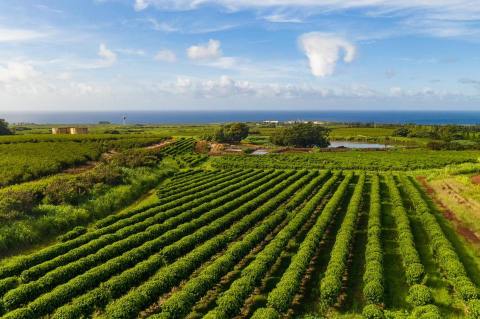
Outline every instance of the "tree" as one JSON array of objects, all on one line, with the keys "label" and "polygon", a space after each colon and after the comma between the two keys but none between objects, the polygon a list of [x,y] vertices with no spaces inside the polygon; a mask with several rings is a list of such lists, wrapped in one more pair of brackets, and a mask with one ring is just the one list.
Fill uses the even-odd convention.
[{"label": "tree", "polygon": [[13,132],[9,129],[8,124],[4,119],[0,119],[0,135],[11,135],[12,133]]},{"label": "tree", "polygon": [[206,140],[212,140],[218,142],[226,142],[237,143],[248,136],[249,132],[249,126],[244,123],[230,123],[232,124],[222,125],[220,128],[216,129],[212,135],[206,136]]},{"label": "tree", "polygon": [[330,130],[322,126],[316,125],[310,122],[308,123],[297,123],[283,128],[279,130],[273,134],[271,139],[274,144],[283,146],[306,147],[326,147],[330,145],[328,138]]},{"label": "tree", "polygon": [[410,134],[410,130],[408,128],[404,127],[400,127],[394,131],[392,135],[395,136],[406,137]]}]

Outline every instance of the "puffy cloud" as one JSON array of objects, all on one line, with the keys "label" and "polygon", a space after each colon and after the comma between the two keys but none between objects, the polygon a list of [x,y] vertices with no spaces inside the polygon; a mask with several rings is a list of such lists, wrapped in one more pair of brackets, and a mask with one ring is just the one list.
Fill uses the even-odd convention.
[{"label": "puffy cloud", "polygon": [[164,49],[165,50],[161,50],[155,55],[154,59],[158,61],[173,63],[174,62],[178,59],[173,51]]},{"label": "puffy cloud", "polygon": [[33,67],[33,66],[27,63],[21,62],[9,62],[5,65],[0,65],[0,82],[6,83],[18,81],[25,81],[31,79],[35,77],[39,74]]},{"label": "puffy cloud", "polygon": [[98,54],[102,59],[99,66],[107,67],[111,66],[116,63],[117,59],[117,55],[112,51],[106,47],[106,46],[103,42],[101,45],[100,43]]},{"label": "puffy cloud", "polygon": [[222,52],[220,47],[221,45],[220,41],[211,39],[205,44],[200,44],[191,46],[187,50],[187,54],[190,59],[195,60],[206,60],[218,58],[222,56]]},{"label": "puffy cloud", "polygon": [[303,34],[299,39],[299,42],[302,49],[306,55],[308,57],[311,71],[314,76],[321,77],[329,76],[333,74],[337,63],[342,54],[342,50],[344,52],[343,59],[344,62],[349,63],[354,60],[356,52],[356,48],[354,45],[342,38],[334,35],[317,32]]}]

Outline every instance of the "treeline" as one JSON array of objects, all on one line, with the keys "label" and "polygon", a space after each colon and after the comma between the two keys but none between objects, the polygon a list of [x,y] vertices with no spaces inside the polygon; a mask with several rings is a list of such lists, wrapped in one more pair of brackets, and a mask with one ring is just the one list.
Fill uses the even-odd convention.
[{"label": "treeline", "polygon": [[420,138],[432,139],[427,145],[428,148],[436,150],[445,149],[453,150],[476,149],[480,149],[480,125],[415,125],[412,124],[399,127],[394,131],[392,135],[397,137]]}]

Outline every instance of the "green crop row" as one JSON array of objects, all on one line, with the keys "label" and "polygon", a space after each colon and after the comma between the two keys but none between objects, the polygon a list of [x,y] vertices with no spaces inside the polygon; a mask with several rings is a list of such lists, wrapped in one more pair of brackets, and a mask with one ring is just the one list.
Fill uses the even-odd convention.
[{"label": "green crop row", "polygon": [[[142,232],[135,232],[128,237],[110,235],[90,242],[84,249],[74,250],[63,256],[60,260],[53,259],[28,270],[21,274],[24,281],[37,277],[47,271],[54,269],[38,280],[21,285],[4,296],[4,303],[7,310],[12,310],[44,292],[92,268],[105,262],[111,262],[115,256],[126,253],[122,256],[134,255],[136,247],[146,254],[156,250],[186,233],[190,229],[194,229],[214,220],[225,211],[218,208],[196,219],[192,220],[195,215],[191,211],[187,211],[184,215],[164,223],[156,224]],[[254,189],[265,182],[266,178],[238,189],[239,194]],[[174,229],[178,235],[174,236],[167,231],[192,219],[183,227]],[[84,258],[87,253],[97,250],[98,245],[102,246],[107,243],[111,244]],[[235,201],[226,204],[235,207]],[[222,204],[222,200],[217,200],[217,204]],[[138,226],[132,224],[132,229]],[[190,224],[189,228],[185,227]]]},{"label": "green crop row", "polygon": [[398,236],[398,243],[406,278],[409,285],[421,283],[425,274],[424,267],[420,260],[418,252],[415,246],[415,242],[410,225],[410,222],[399,191],[394,178],[391,174],[385,175],[385,179],[390,195],[392,206],[392,214],[395,220]]},{"label": "green crop row", "polygon": [[[238,228],[231,227],[227,232],[208,241],[195,249],[185,256],[168,266],[161,269],[152,277],[141,285],[124,296],[116,300],[106,308],[106,316],[109,318],[130,318],[134,317],[145,307],[149,305],[170,288],[184,279],[204,261],[219,249],[246,230],[245,225],[251,225],[268,215],[276,209],[296,191],[312,177],[312,173],[302,179],[298,180],[297,179],[306,174],[305,171],[285,180],[259,196],[244,206],[238,209],[235,213],[241,216],[248,215],[243,218],[241,222],[234,225]],[[161,254],[170,261],[178,255],[179,245],[184,245],[180,242],[170,248],[168,255]],[[195,236],[187,239],[194,241],[199,241]],[[296,180],[292,187],[286,187]],[[223,241],[218,241],[217,238],[223,238]],[[211,241],[216,244],[212,247]]]},{"label": "green crop row", "polygon": [[[129,234],[133,234],[149,226],[185,211],[195,207],[195,212],[200,213],[209,209],[223,199],[225,201],[229,200],[241,192],[235,192],[239,185],[235,184],[240,180],[234,180],[230,182],[231,187],[225,187],[218,193],[208,194],[205,198],[200,197],[195,200],[188,198],[189,202],[185,203],[185,199],[181,198],[173,202],[157,207],[150,209],[127,218],[122,219],[115,223],[103,228],[89,232],[73,240],[48,247],[38,252],[23,257],[3,266],[0,270],[0,278],[18,274],[22,271],[32,267],[37,264],[50,260],[85,244],[91,244],[91,241],[104,235],[116,232],[127,227],[129,227],[123,231],[123,235]],[[251,181],[248,175],[247,178],[240,186],[247,185]],[[268,174],[257,171],[259,175],[255,176],[259,179]]]},{"label": "green crop row", "polygon": [[[236,243],[229,248],[224,255],[216,260],[209,266],[198,276],[187,283],[182,290],[172,295],[166,302],[162,304],[161,313],[154,317],[163,318],[180,318],[187,314],[192,305],[229,271],[253,248],[260,238],[263,239],[265,236],[258,238],[260,232],[264,234],[274,228],[275,224],[265,223],[266,229],[253,232],[240,242]],[[323,181],[327,173],[324,173],[314,179],[291,199],[286,205],[283,210],[279,210],[283,216],[283,211],[289,212],[288,207],[296,207],[312,194],[312,189],[318,187],[319,182]],[[312,213],[310,207],[314,207],[312,201],[316,202],[327,193],[336,179],[336,176],[325,183],[314,199],[308,202],[293,218],[292,223],[296,219],[300,219],[300,215],[307,216]]]},{"label": "green crop row", "polygon": [[[77,295],[92,289],[100,283],[115,274],[134,266],[146,258],[154,254],[167,242],[171,245],[160,250],[163,262],[169,256],[183,253],[197,243],[202,241],[218,232],[226,229],[244,214],[243,210],[237,207],[247,207],[261,203],[265,201],[293,178],[306,174],[301,172],[294,175],[292,171],[260,186],[222,207],[203,215],[200,219],[194,220],[164,234],[160,237],[109,261],[97,267],[93,268],[62,285],[57,286],[51,291],[42,295],[26,306],[7,313],[6,318],[35,318],[52,312],[58,307],[64,304]],[[269,191],[266,190],[277,183],[280,178],[288,176],[292,176]],[[262,196],[252,199],[257,191],[264,192]],[[216,219],[213,223],[205,227],[205,221]],[[5,304],[8,310],[8,303],[4,297]],[[218,217],[226,213],[222,218]],[[227,214],[230,209],[234,210]],[[193,231],[195,232],[187,237]],[[186,238],[190,240],[182,240]]]},{"label": "green crop row", "polygon": [[[284,208],[279,210],[266,221],[262,223],[262,227],[260,227],[245,237],[242,241],[235,243],[219,258],[210,265],[195,278],[188,282],[181,291],[174,293],[161,307],[162,313],[152,317],[165,318],[180,318],[187,314],[193,304],[210,289],[230,270],[261,240],[272,230],[282,222],[282,220],[277,221],[276,224],[272,221],[277,219],[276,216],[280,215],[285,216],[288,212],[287,206],[298,205],[306,198],[311,195],[312,188],[318,187],[319,183],[324,180],[326,173],[316,177],[305,187],[291,198]],[[321,189],[329,188],[328,181]]]},{"label": "green crop row", "polygon": [[[299,288],[300,283],[315,252],[324,234],[328,221],[325,219],[328,217],[324,210],[313,226],[308,232],[304,240],[301,244],[297,252],[293,257],[289,266],[274,289],[268,295],[268,307],[274,308],[277,312],[285,312],[290,306],[293,299]],[[318,202],[336,182],[340,176],[337,172],[322,188],[315,196],[315,200],[308,202],[302,211],[311,211],[316,209]]]},{"label": "green crop row", "polygon": [[[436,218],[423,198],[419,191],[414,184],[409,178],[402,174],[400,179],[414,205],[416,212],[420,218],[424,228],[430,240],[430,244],[437,262],[441,269],[444,275],[462,299],[466,302],[477,300],[479,297],[478,289],[468,276],[465,268],[450,242],[447,238]],[[477,304],[472,301],[472,305]]]},{"label": "green crop row", "polygon": [[376,318],[376,313],[384,311],[378,306],[383,303],[384,297],[383,257],[382,238],[381,202],[379,178],[378,174],[373,174],[370,179],[371,184],[370,191],[370,202],[367,232],[367,241],[365,255],[365,270],[363,278],[363,294],[367,304],[364,308],[363,314],[366,318],[371,319]]},{"label": "green crop row", "polygon": [[[252,292],[255,287],[273,264],[284,249],[288,242],[298,231],[307,219],[313,212],[323,196],[316,196],[306,204],[306,208],[297,216],[256,256],[255,260],[246,267],[242,272],[240,278],[234,281],[230,287],[216,302],[217,306],[206,315],[205,318],[223,318],[233,316],[241,309],[247,296]],[[330,202],[334,202],[342,198],[350,179],[348,175],[334,194]]]},{"label": "green crop row", "polygon": [[337,301],[342,285],[342,279],[347,267],[348,258],[354,237],[358,216],[360,212],[364,185],[365,183],[365,173],[361,173],[355,186],[354,191],[347,208],[346,214],[336,237],[335,243],[332,250],[325,274],[320,283],[320,302],[325,306],[331,306]]}]

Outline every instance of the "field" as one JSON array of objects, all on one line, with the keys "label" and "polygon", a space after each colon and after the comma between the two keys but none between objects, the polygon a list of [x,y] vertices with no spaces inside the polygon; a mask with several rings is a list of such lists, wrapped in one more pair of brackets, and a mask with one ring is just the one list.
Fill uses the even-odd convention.
[{"label": "field", "polygon": [[385,171],[394,170],[413,170],[437,168],[464,163],[478,163],[480,153],[477,151],[431,151],[423,149],[398,149],[400,150],[376,151],[365,151],[355,150],[323,152],[303,154],[272,154],[259,157],[233,156],[235,155],[216,157],[212,159],[212,166],[219,168],[253,168],[257,167],[270,168],[295,169],[302,168],[331,169],[339,168],[348,169],[375,170]]},{"label": "field", "polygon": [[136,137],[133,138],[127,135],[122,137],[110,136],[101,136],[89,135],[82,137],[67,135],[23,135],[21,136],[6,136],[0,138],[0,152],[2,155],[0,159],[0,186],[31,180],[38,177],[58,172],[64,169],[93,160],[97,160],[103,152],[115,150],[120,150],[148,145],[160,142],[166,137],[162,136]]},{"label": "field", "polygon": [[96,222],[84,233],[70,235],[68,239],[35,252],[9,261],[0,268],[0,284],[5,318],[81,318],[93,315],[108,318],[150,317],[155,318],[231,318],[236,317],[275,318],[279,315],[309,314],[333,316],[363,313],[372,318],[382,312],[400,317],[409,312],[429,318],[462,317],[465,311],[478,312],[477,287],[480,273],[474,264],[464,263],[462,250],[456,250],[458,242],[449,240],[450,233],[412,179],[406,175],[372,174],[363,172],[300,170],[264,170],[249,169],[212,171],[188,170],[179,173],[158,192],[158,198],[147,206],[107,217]]},{"label": "field", "polygon": [[[0,189],[0,317],[17,319],[118,318],[205,318],[209,319],[246,318],[480,318],[480,243],[471,242],[461,226],[474,232],[479,229],[474,216],[441,185],[448,183],[461,196],[478,200],[480,193],[471,181],[479,171],[479,151],[434,151],[419,147],[414,149],[400,147],[385,151],[353,150],[290,152],[258,156],[240,152],[235,155],[208,155],[208,143],[199,142],[201,135],[215,126],[118,127],[120,134],[102,134],[102,129],[93,127],[94,134],[82,136],[54,136],[36,133],[1,137],[0,146],[8,155],[1,158],[5,186]],[[337,127],[342,135],[371,132],[370,138],[379,138],[387,129],[356,129]],[[449,217],[457,213],[458,220]]]}]

